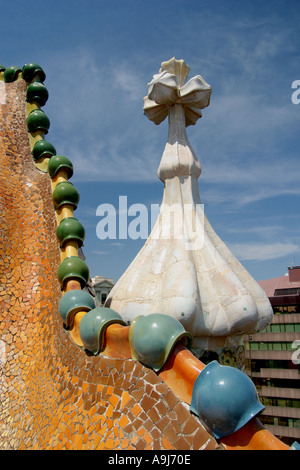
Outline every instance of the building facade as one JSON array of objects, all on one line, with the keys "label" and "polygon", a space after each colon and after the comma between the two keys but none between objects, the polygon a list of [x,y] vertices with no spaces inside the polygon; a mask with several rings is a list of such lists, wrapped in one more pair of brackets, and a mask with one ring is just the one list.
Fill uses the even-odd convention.
[{"label": "building facade", "polygon": [[95,295],[95,303],[97,307],[102,306],[103,306],[110,292],[114,285],[114,280],[110,278],[106,278],[103,276],[99,275],[92,278],[92,283]]},{"label": "building facade", "polygon": [[290,444],[300,439],[300,348],[300,326],[300,266],[288,267],[287,275],[263,281],[260,284],[268,296],[274,311],[273,319],[270,325],[264,330],[248,337],[246,344],[246,372],[256,385],[261,401],[267,408],[259,418],[267,428],[284,442]]}]

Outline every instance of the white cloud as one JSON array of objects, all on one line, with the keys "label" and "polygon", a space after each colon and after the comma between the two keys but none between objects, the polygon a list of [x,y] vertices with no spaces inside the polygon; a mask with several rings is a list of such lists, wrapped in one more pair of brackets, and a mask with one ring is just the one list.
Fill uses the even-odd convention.
[{"label": "white cloud", "polygon": [[[271,236],[273,236],[282,230],[283,230],[283,227],[279,225],[268,225],[270,226],[263,225],[253,226],[253,221],[249,221],[250,226],[248,227],[247,228],[247,234],[250,234],[256,236],[262,236],[265,238]],[[226,232],[232,234],[244,234],[245,232],[245,226],[240,226],[240,225],[236,227],[226,227]]]},{"label": "white cloud", "polygon": [[298,253],[300,249],[299,245],[294,244],[290,243],[272,243],[268,244],[262,243],[255,244],[249,243],[234,243],[228,245],[231,250],[235,255],[238,259],[246,261],[252,260],[257,261],[262,261],[280,258],[291,254]]},{"label": "white cloud", "polygon": [[132,70],[130,65],[124,62],[122,64],[118,64],[116,67],[112,67],[112,69],[110,72],[112,75],[112,83],[115,88],[120,88],[128,97],[130,99],[134,101],[140,101],[145,93],[146,89],[145,84],[142,79],[138,71],[139,70]]},{"label": "white cloud", "polygon": [[248,165],[243,168],[239,168],[233,165],[224,167],[223,165],[209,164],[207,169],[204,168],[202,177],[206,185],[201,192],[201,196],[204,203],[217,204],[226,204],[228,210],[234,207],[242,207],[246,205],[279,196],[300,196],[299,180],[300,168],[300,162],[295,161],[287,158],[284,162],[275,162],[271,166],[266,164]]}]

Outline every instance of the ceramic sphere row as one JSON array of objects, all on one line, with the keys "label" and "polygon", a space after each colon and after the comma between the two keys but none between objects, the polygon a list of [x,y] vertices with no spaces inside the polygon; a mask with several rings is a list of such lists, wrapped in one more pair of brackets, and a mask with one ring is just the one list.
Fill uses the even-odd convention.
[{"label": "ceramic sphere row", "polygon": [[96,308],[94,299],[86,290],[72,290],[65,293],[59,304],[59,312],[66,329],[71,329],[73,325],[75,315],[79,312],[86,312],[80,323],[80,336],[85,350],[86,350],[95,355],[99,354],[104,348],[105,344],[105,333],[108,326],[115,323],[125,325],[125,323],[119,314],[113,310],[105,307],[100,307]]},{"label": "ceramic sphere row", "polygon": [[4,80],[6,83],[10,83],[18,79],[20,75],[26,82],[30,82],[34,80],[42,82],[46,79],[46,75],[44,71],[38,64],[32,63],[28,63],[21,68],[17,66],[10,66],[6,68],[0,65],[0,72],[4,72]]}]

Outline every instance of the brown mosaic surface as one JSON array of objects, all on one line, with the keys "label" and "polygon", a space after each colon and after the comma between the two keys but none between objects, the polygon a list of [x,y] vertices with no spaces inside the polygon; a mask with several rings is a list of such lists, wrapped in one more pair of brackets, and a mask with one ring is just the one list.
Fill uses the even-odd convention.
[{"label": "brown mosaic surface", "polygon": [[75,345],[63,328],[57,309],[61,294],[56,275],[60,259],[59,249],[55,234],[56,222],[52,203],[50,178],[36,169],[31,158],[25,118],[25,97],[26,83],[22,80],[5,85],[7,94],[5,99],[1,98],[0,137],[0,232],[1,239],[0,272],[0,449],[163,449],[216,449],[218,445],[181,401],[153,371],[132,360],[124,360],[88,356]]}]

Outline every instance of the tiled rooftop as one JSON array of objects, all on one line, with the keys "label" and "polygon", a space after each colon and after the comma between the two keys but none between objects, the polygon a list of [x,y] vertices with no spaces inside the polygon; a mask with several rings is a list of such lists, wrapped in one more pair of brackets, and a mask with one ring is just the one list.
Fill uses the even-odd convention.
[{"label": "tiled rooftop", "polygon": [[57,225],[66,215],[72,213],[69,206],[53,210],[53,190],[59,182],[59,178],[50,180],[44,160],[36,163],[30,153],[37,140],[43,140],[45,133],[39,129],[28,134],[26,123],[26,97],[27,83],[21,75],[21,69],[17,69],[15,78],[6,82],[0,90],[5,95],[1,98],[0,195],[1,216],[0,221],[1,244],[0,289],[1,310],[0,317],[2,388],[2,400],[0,414],[0,449],[62,449],[153,450],[272,449],[288,448],[262,427],[256,417],[251,419],[239,430],[219,440],[200,418],[189,410],[195,381],[205,366],[195,358],[183,343],[176,344],[161,369],[157,373],[150,367],[132,358],[129,327],[111,324],[105,331],[104,349],[100,354],[94,355],[85,350],[80,339],[80,322],[87,312],[77,311],[71,330],[64,328],[59,312],[59,303],[65,292],[82,289],[83,276],[61,280],[57,274],[62,261],[70,257],[78,257],[77,247],[72,243],[62,250],[56,236]]}]

